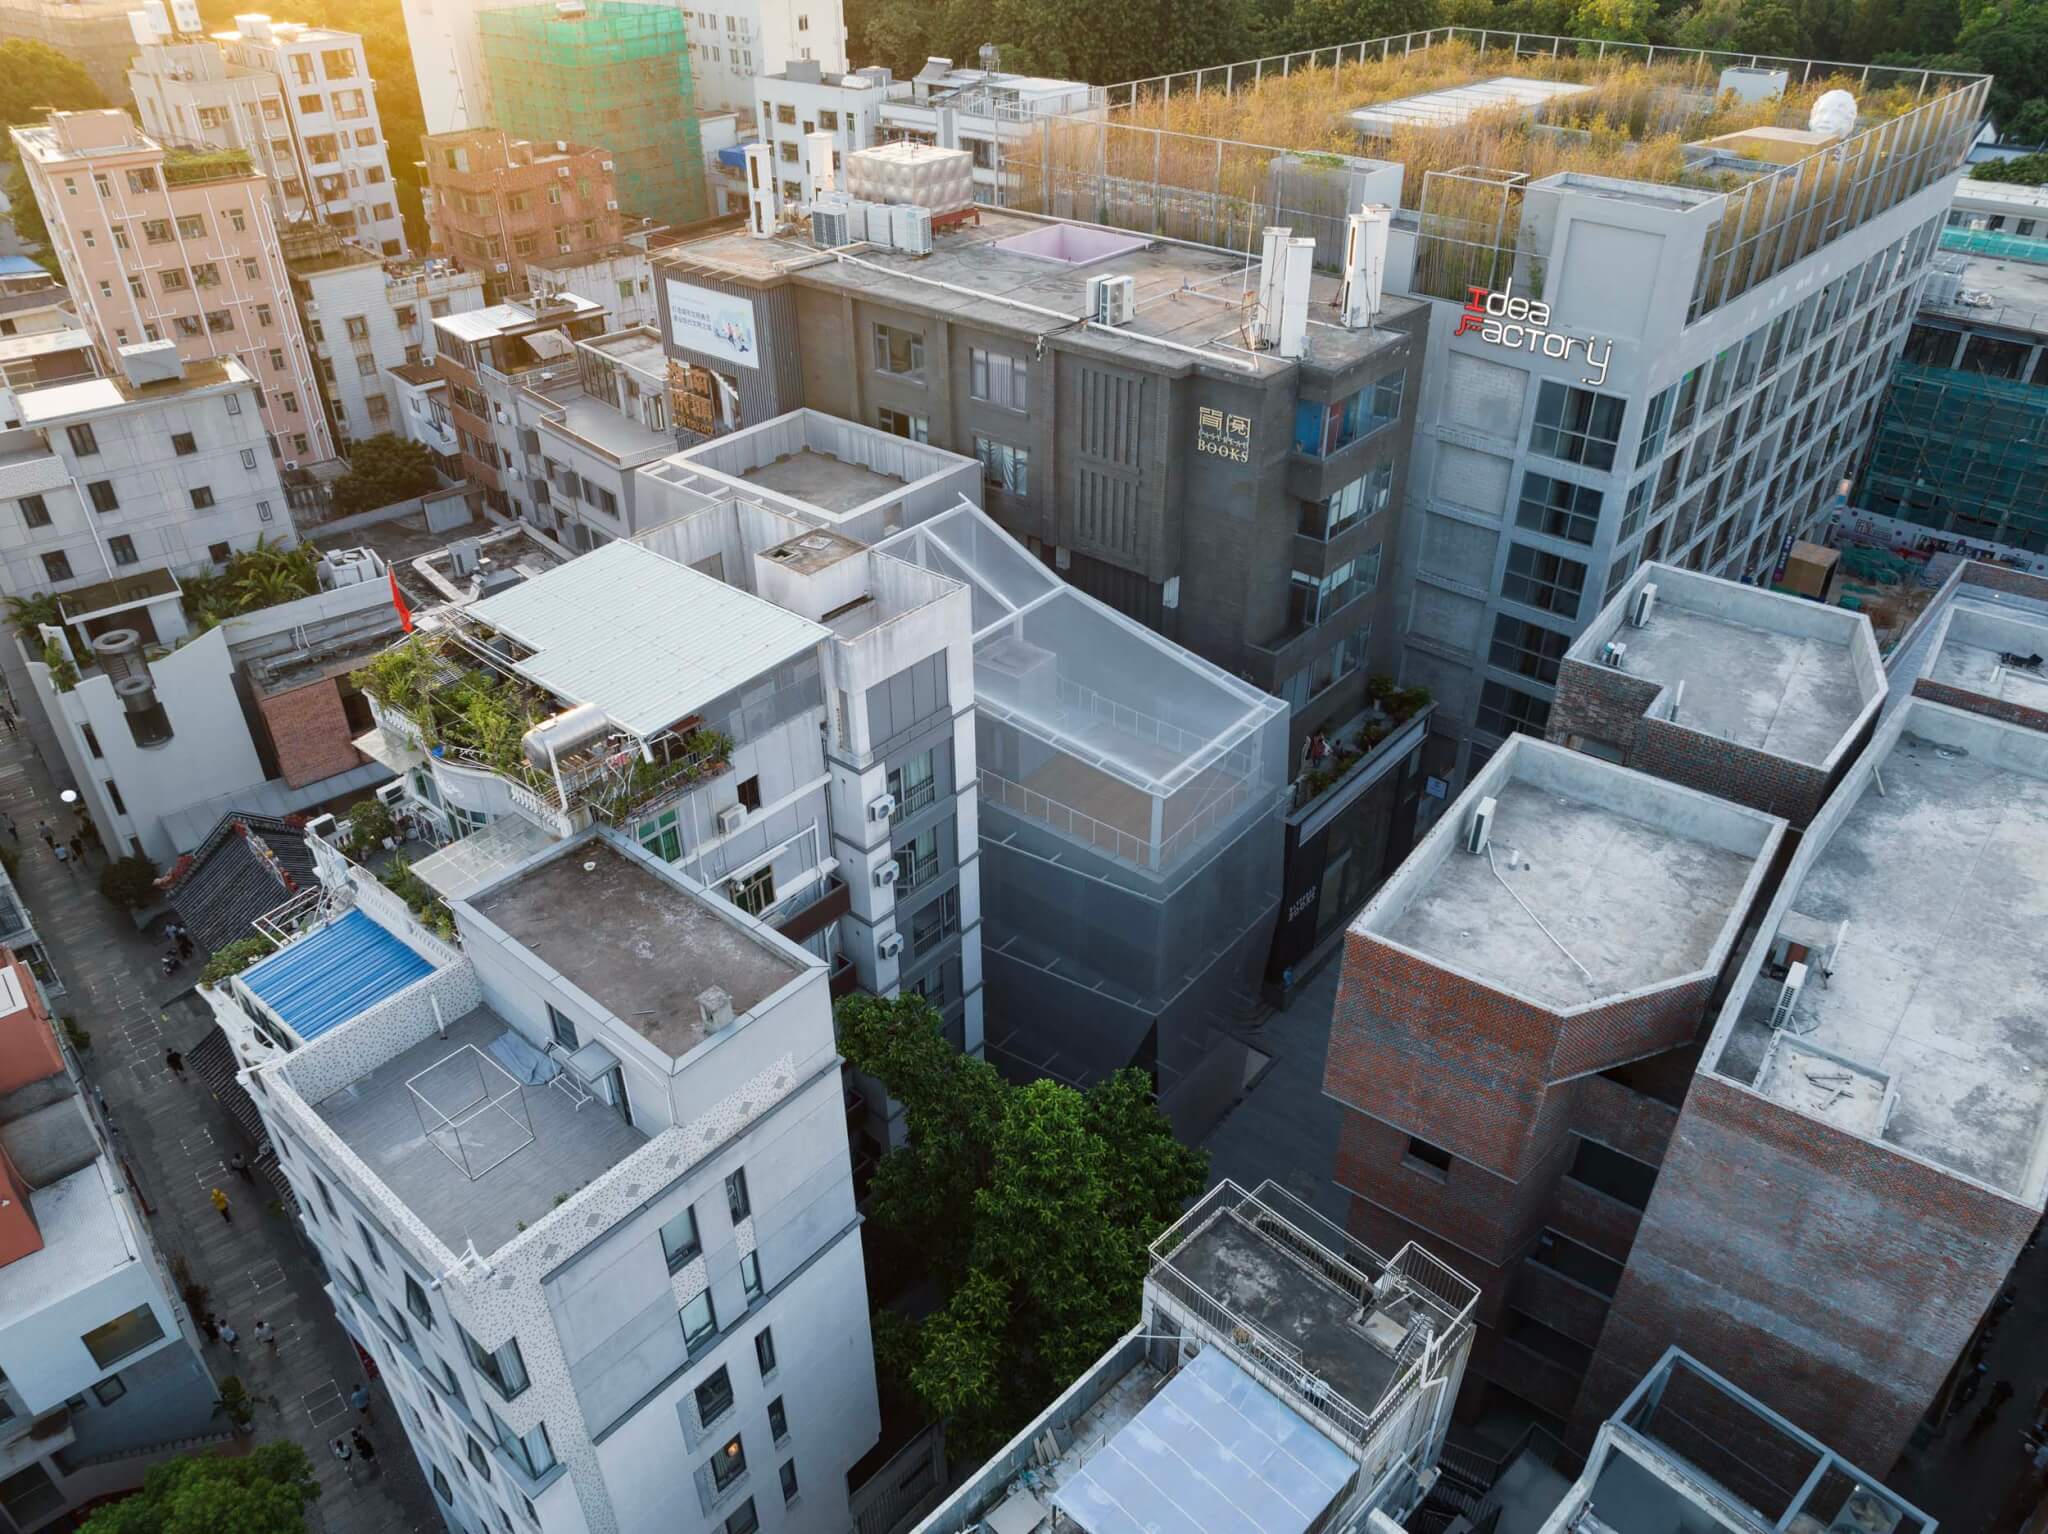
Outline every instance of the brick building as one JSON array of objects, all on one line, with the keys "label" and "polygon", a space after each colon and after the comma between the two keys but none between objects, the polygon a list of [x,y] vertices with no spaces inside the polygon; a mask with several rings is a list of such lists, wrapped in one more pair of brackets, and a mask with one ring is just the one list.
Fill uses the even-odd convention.
[{"label": "brick building", "polygon": [[[1696,1036],[1786,832],[1782,819],[1530,738],[1516,737],[1487,763],[1453,813],[1434,828],[1349,929],[1325,1085],[1348,1109],[1335,1178],[1353,1200],[1352,1228],[1369,1243],[1420,1239],[1482,1288],[1472,1371],[1557,1419],[1569,1414],[1672,1126],[1686,1071],[1667,1062]],[[1471,852],[1475,817],[1490,805],[1487,842]]]},{"label": "brick building", "polygon": [[605,148],[515,138],[499,129],[475,129],[427,136],[422,142],[427,189],[427,212],[434,251],[484,275],[488,303],[528,292],[527,259],[553,257],[610,246],[619,241],[622,228],[611,159]]},{"label": "brick building", "polygon": [[1882,663],[1868,623],[1859,614],[1658,563],[1642,565],[1569,648],[1555,672],[1556,696],[1545,730],[1547,739],[1786,818],[1796,827],[1807,825],[1873,728],[1885,691]]}]

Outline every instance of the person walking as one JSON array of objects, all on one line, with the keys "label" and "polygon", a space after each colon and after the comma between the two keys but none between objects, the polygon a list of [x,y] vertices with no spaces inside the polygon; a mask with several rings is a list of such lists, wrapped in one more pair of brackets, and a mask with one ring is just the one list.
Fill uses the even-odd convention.
[{"label": "person walking", "polygon": [[258,1319],[252,1329],[252,1336],[255,1341],[265,1345],[272,1356],[278,1353],[278,1344],[274,1328],[265,1319]]},{"label": "person walking", "polygon": [[220,1342],[219,1321],[211,1312],[203,1314],[200,1324],[208,1339],[214,1342]]},{"label": "person walking", "polygon": [[354,1454],[366,1467],[375,1466],[376,1452],[372,1443],[359,1426],[351,1431],[350,1438]]},{"label": "person walking", "polygon": [[245,1156],[239,1150],[230,1156],[229,1167],[239,1176],[241,1180],[253,1186],[255,1181]]},{"label": "person walking", "polygon": [[213,1206],[226,1224],[232,1224],[232,1218],[229,1197],[219,1188],[214,1186],[210,1193],[210,1200]]},{"label": "person walking", "polygon": [[83,837],[75,833],[69,838],[68,845],[72,860],[82,866],[84,861]]},{"label": "person walking", "polygon": [[44,841],[47,847],[54,849],[55,845],[55,836],[47,820],[43,819],[38,821],[37,831],[40,836]]},{"label": "person walking", "polygon": [[219,1338],[225,1344],[232,1355],[239,1355],[239,1334],[228,1321],[222,1320],[218,1325]]},{"label": "person walking", "polygon": [[366,1383],[358,1383],[350,1395],[350,1404],[359,1412],[363,1426],[373,1424],[372,1399]]},{"label": "person walking", "polygon": [[331,1452],[334,1459],[341,1464],[350,1483],[354,1483],[353,1449],[349,1440],[338,1436],[331,1442]]},{"label": "person walking", "polygon": [[70,848],[65,844],[60,842],[52,843],[52,850],[57,861],[70,872],[76,872],[72,869]]},{"label": "person walking", "polygon": [[174,1048],[167,1048],[164,1059],[166,1066],[171,1073],[181,1081],[184,1077],[184,1061],[181,1053]]},{"label": "person walking", "polygon": [[181,926],[177,929],[176,943],[181,960],[190,960],[193,956],[196,946],[194,940],[186,929]]}]

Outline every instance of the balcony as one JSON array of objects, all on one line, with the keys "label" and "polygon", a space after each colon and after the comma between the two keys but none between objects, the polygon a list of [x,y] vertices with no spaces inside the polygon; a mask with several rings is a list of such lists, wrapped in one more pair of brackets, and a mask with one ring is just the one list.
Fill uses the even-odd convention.
[{"label": "balcony", "polygon": [[826,928],[850,910],[850,892],[845,882],[835,874],[813,881],[762,915],[764,919],[791,941],[800,943]]},{"label": "balcony", "polygon": [[1300,812],[1328,797],[1335,799],[1349,793],[1362,779],[1377,778],[1388,764],[1401,760],[1426,736],[1435,705],[1424,689],[1395,689],[1389,679],[1375,675],[1367,684],[1373,709],[1341,728],[1329,742],[1329,754],[1320,762],[1312,762],[1294,783],[1293,811]]}]

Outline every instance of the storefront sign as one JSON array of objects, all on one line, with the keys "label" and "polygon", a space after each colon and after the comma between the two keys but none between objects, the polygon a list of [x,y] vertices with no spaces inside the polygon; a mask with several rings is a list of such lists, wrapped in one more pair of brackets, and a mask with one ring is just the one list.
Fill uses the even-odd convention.
[{"label": "storefront sign", "polygon": [[1201,407],[1198,412],[1197,450],[1235,463],[1248,463],[1251,423],[1248,417],[1234,414],[1226,416],[1222,410],[1212,407]]},{"label": "storefront sign", "polygon": [[751,300],[667,278],[666,289],[673,341],[676,346],[721,358],[750,369],[759,369],[758,337]]},{"label": "storefront sign", "polygon": [[1587,367],[1595,370],[1581,381],[1596,388],[1604,383],[1611,360],[1613,341],[1567,336],[1549,328],[1549,305],[1512,296],[1512,282],[1498,293],[1475,285],[1468,288],[1469,298],[1453,337],[1477,330],[1484,341],[1512,349],[1525,349],[1555,359],[1568,359],[1575,350],[1581,353]]},{"label": "storefront sign", "polygon": [[697,364],[690,364],[671,358],[668,363],[671,418],[678,427],[705,437],[719,436],[736,430],[742,425],[737,380],[731,376]]}]

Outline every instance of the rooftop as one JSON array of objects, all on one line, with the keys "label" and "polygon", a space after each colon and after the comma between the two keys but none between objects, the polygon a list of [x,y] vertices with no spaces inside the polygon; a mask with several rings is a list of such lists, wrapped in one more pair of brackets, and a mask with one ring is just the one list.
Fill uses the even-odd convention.
[{"label": "rooftop", "polygon": [[617,727],[644,738],[683,721],[706,705],[814,647],[828,632],[818,625],[635,544],[616,541],[469,608],[469,615],[530,652],[511,664],[520,676],[561,698],[599,708]]},{"label": "rooftop", "polygon": [[228,385],[251,384],[252,377],[238,361],[232,359],[184,361],[181,377],[137,385],[118,374],[18,392],[16,403],[24,427],[62,422],[65,418],[172,398]]},{"label": "rooftop", "polygon": [[[1999,326],[2031,333],[2048,333],[2048,264],[2033,260],[1946,251],[1937,260],[1937,266],[1960,263],[1959,287],[1951,297],[1938,272],[1921,291],[1921,308],[1981,326]],[[2048,242],[2014,235],[1990,234],[1970,237],[1980,243],[2001,242],[2013,247],[2034,247],[2048,253]],[[1944,231],[1960,236],[1964,231]]]},{"label": "rooftop", "polygon": [[42,1246],[0,1268],[0,1305],[10,1317],[32,1312],[75,1293],[135,1260],[101,1159],[30,1193],[29,1203]]},{"label": "rooftop", "polygon": [[[2039,1207],[2048,1181],[2048,1038],[2039,1025],[2048,1008],[2048,973],[2041,968],[2038,921],[2048,896],[2048,734],[1915,698],[1895,710],[1804,838],[1722,1013],[1705,1067],[1845,1131],[1901,1149]],[[1795,991],[1786,986],[1788,963],[1802,953],[1811,978]]]},{"label": "rooftop", "polygon": [[[1295,364],[1274,354],[1244,351],[1241,336],[1245,295],[1256,288],[1257,274],[1241,256],[1197,245],[1150,239],[1128,240],[1123,252],[1084,265],[1056,252],[1037,254],[1005,243],[1071,225],[984,206],[978,224],[936,231],[930,256],[878,249],[851,256],[830,256],[803,236],[759,240],[737,230],[664,249],[656,260],[745,280],[772,281],[792,272],[804,284],[850,291],[873,300],[946,313],[960,322],[1025,336],[1060,335],[1061,344],[1184,370],[1199,361],[1174,347],[1195,347],[1205,352],[1207,363],[1233,374],[1269,374]],[[1328,370],[1346,368],[1382,352],[1397,355],[1408,339],[1398,330],[1311,326],[1304,362]],[[1085,317],[1088,280],[1102,274],[1129,276],[1136,282],[1136,317],[1111,331],[1075,328]],[[1311,303],[1334,304],[1338,283],[1334,275],[1316,273]],[[1411,313],[1418,301],[1390,296],[1383,301],[1382,320]],[[1143,347],[1148,336],[1174,346]],[[791,260],[807,253],[816,259],[792,267]],[[951,283],[972,293],[949,291],[936,283]]]},{"label": "rooftop", "polygon": [[[1601,666],[1601,650],[1610,640],[1626,645],[1623,673],[1658,683],[1665,691],[1650,711],[1683,727],[1768,754],[1814,766],[1826,765],[1845,747],[1884,693],[1881,662],[1867,621],[1857,613],[1660,564],[1644,564],[1566,653],[1569,660]],[[1638,627],[1631,619],[1642,589],[1656,587],[1647,623]]]},{"label": "rooftop", "polygon": [[833,512],[848,513],[906,484],[905,480],[802,447],[794,453],[742,472],[740,477],[748,483]]},{"label": "rooftop", "polygon": [[308,1043],[430,974],[432,964],[360,910],[353,910],[242,972],[239,982],[268,1007],[302,1041]]},{"label": "rooftop", "polygon": [[[1408,950],[1443,968],[1555,1010],[1568,1010],[1719,969],[1784,828],[1772,817],[1526,736],[1516,736],[1495,755],[1457,803],[1354,921],[1351,929]],[[1488,847],[1476,856],[1463,846],[1471,818],[1487,797],[1495,803]]]},{"label": "rooftop", "polygon": [[804,972],[799,964],[749,931],[746,917],[595,836],[567,845],[560,853],[470,899],[478,912],[664,1053],[680,1059],[717,1030],[700,1014],[699,997],[715,987],[728,993],[734,1017],[742,1017]]},{"label": "rooftop", "polygon": [[89,333],[82,329],[68,327],[44,331],[0,337],[0,365],[62,352],[92,350],[94,344]]},{"label": "rooftop", "polygon": [[[550,1212],[560,1198],[610,1169],[647,1142],[646,1136],[600,1104],[578,1101],[549,1083],[505,1074],[503,1062],[525,1075],[539,1074],[551,1064],[485,1006],[448,1025],[445,1037],[429,1036],[313,1106],[316,1113],[427,1228],[454,1252],[473,1239],[479,1252],[489,1253]],[[457,1130],[443,1127],[440,1115],[458,1116],[468,1107],[480,1110]]]},{"label": "rooftop", "polygon": [[559,418],[543,419],[542,428],[564,432],[625,466],[634,466],[674,452],[676,440],[673,432],[656,430],[623,413],[610,402],[578,391],[550,401],[560,410]]},{"label": "rooftop", "polygon": [[433,322],[457,339],[474,342],[546,328],[592,312],[602,312],[602,305],[572,294],[553,295],[545,306],[509,302],[438,317]]},{"label": "rooftop", "polygon": [[1929,682],[2048,714],[2048,613],[1959,597],[1950,603],[1933,640],[1932,656],[1922,674]]}]

